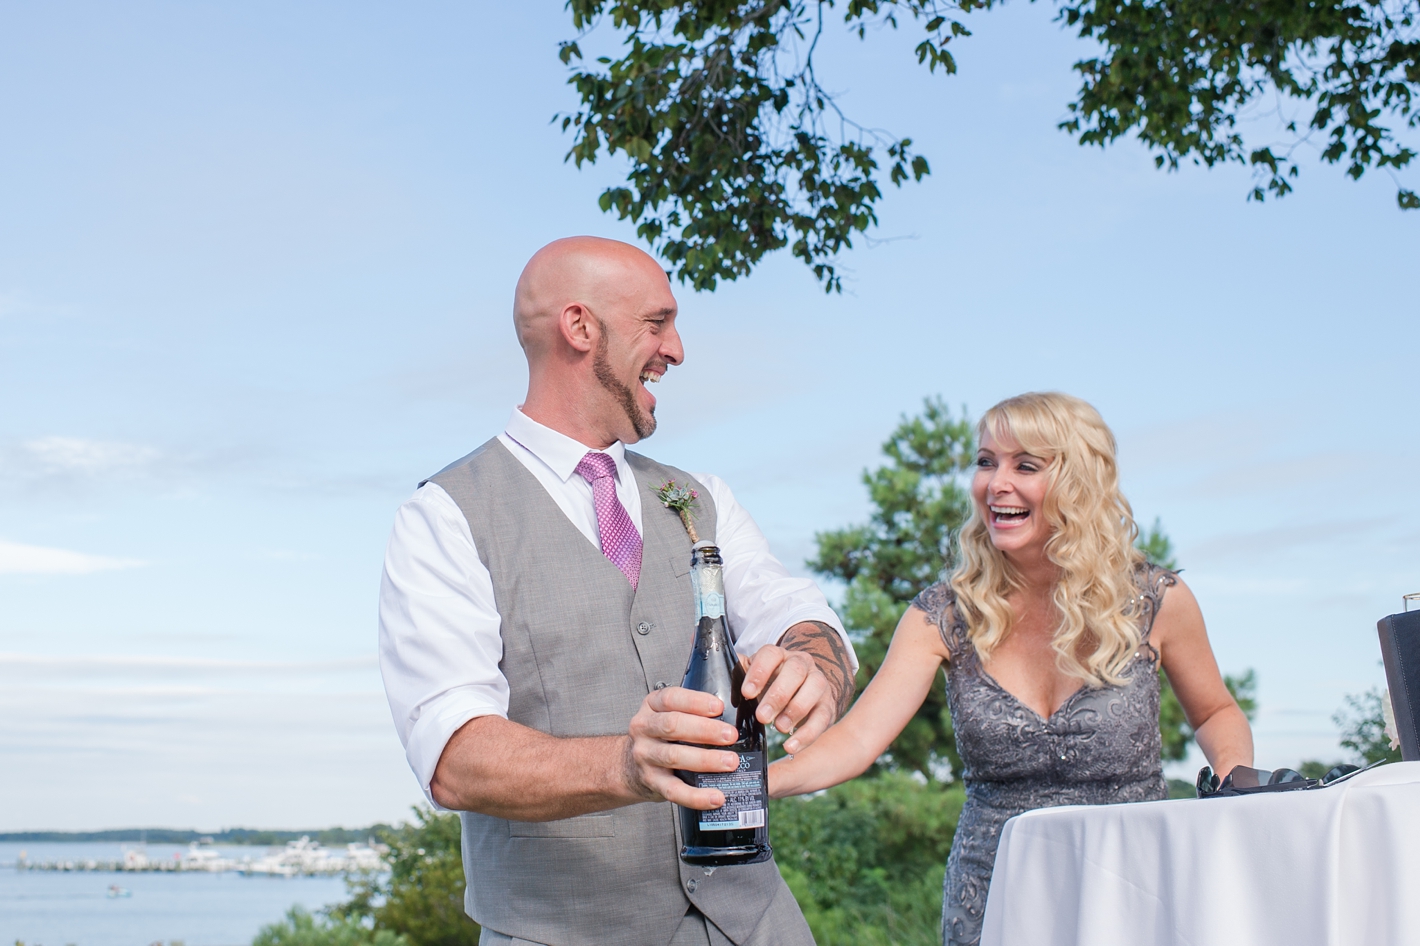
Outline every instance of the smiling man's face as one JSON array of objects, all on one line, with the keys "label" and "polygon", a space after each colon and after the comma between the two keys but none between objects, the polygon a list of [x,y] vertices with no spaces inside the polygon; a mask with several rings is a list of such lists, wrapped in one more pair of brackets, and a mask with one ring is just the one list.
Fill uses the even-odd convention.
[{"label": "smiling man's face", "polygon": [[680,364],[685,354],[675,325],[677,305],[663,271],[642,266],[628,274],[630,284],[605,315],[594,312],[600,331],[593,364],[596,379],[608,395],[609,403],[601,405],[608,415],[602,419],[621,442],[630,444],[650,436],[656,429],[655,409],[656,399],[646,386],[660,380],[670,365]]},{"label": "smiling man's face", "polygon": [[670,366],[682,363],[684,352],[676,327],[677,305],[666,273],[652,256],[633,246],[604,238],[579,236],[554,241],[535,253],[520,276],[514,299],[514,326],[529,361],[529,390],[522,408],[528,417],[600,451],[617,441],[633,445],[656,430],[655,399],[646,386],[659,381]]}]

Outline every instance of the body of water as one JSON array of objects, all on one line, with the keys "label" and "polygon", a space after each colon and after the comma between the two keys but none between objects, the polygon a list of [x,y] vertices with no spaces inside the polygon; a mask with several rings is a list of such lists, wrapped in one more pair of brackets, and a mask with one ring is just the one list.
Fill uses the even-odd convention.
[{"label": "body of water", "polygon": [[[137,845],[110,843],[7,843],[0,843],[0,944],[22,943],[26,946],[145,946],[180,942],[187,946],[247,946],[262,926],[277,921],[296,903],[313,911],[346,898],[344,880],[338,877],[275,877],[201,873],[131,873],[20,871],[13,866],[23,851],[31,862],[53,860],[122,859],[124,849]],[[149,858],[166,860],[187,849],[184,845],[147,845]],[[256,847],[216,846],[224,857],[260,856],[267,849]],[[111,884],[128,890],[131,896],[110,897]]]}]

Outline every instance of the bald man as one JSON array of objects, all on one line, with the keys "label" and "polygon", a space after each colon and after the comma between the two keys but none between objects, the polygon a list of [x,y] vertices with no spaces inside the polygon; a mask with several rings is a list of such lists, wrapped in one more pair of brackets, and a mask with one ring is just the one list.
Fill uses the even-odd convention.
[{"label": "bald man", "polygon": [[850,701],[856,660],[839,620],[812,581],[790,577],[723,480],[666,466],[626,449],[656,431],[655,398],[648,389],[685,357],[676,327],[677,305],[664,271],[641,250],[616,241],[581,237],[556,241],[535,254],[516,285],[513,322],[530,370],[527,396],[501,434],[426,481],[399,510],[387,552],[380,601],[380,661],[391,709],[411,766],[434,806],[461,812],[466,911],[483,926],[481,944],[796,946],[814,941],[774,862],[712,870],[680,863],[679,825],[671,803],[708,810],[724,804],[719,790],[689,787],[673,770],[724,772],[738,766],[736,753],[707,747],[733,744],[736,730],[720,722],[717,698],[677,687],[688,661],[694,624],[689,537],[678,515],[658,502],[654,490],[670,480],[696,488],[695,527],[723,552],[728,620],[739,652],[752,658],[743,692],[760,699],[759,718],[787,734],[791,753],[817,739]]}]

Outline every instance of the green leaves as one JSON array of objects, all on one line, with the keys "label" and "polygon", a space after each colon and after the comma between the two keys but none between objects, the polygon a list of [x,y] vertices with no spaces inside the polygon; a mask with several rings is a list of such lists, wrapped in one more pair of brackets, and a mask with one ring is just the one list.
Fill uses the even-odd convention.
[{"label": "green leaves", "polygon": [[314,916],[298,905],[292,907],[281,921],[264,926],[253,940],[252,946],[411,946],[408,938],[389,931],[368,929],[355,920],[336,920]]},{"label": "green leaves", "polygon": [[457,814],[441,814],[422,807],[414,809],[415,821],[379,831],[379,839],[390,847],[391,873],[387,876],[356,876],[346,879],[351,899],[330,912],[334,919],[341,922],[372,922],[376,931],[388,931],[385,935],[400,934],[400,944],[379,940],[371,946],[477,946],[481,929],[463,911],[465,879],[461,857],[461,825]]},{"label": "green leaves", "polygon": [[1149,530],[1140,534],[1135,544],[1144,554],[1149,563],[1171,570],[1179,570],[1171,541],[1163,531],[1160,518],[1156,518]]},{"label": "green leaves", "polygon": [[[584,32],[606,17],[625,34],[623,56],[599,62],[603,68],[575,68],[569,80],[581,102],[575,115],[558,116],[575,137],[566,157],[578,165],[621,152],[632,164],[626,186],[610,188],[600,198],[601,209],[637,223],[637,234],[657,248],[680,280],[701,291],[748,274],[766,253],[785,248],[809,265],[828,292],[842,289],[836,258],[877,221],[879,156],[886,154],[889,179],[896,187],[931,173],[927,160],[910,152],[911,139],[898,139],[853,123],[822,88],[815,73],[814,50],[833,0],[570,0],[573,26]],[[959,5],[926,0],[848,0],[844,20],[850,27],[874,18],[895,25],[894,12],[901,8],[927,21],[929,38],[918,48],[919,60],[955,71],[945,43],[966,32],[943,11],[976,7],[980,0],[967,0]],[[558,54],[565,65],[582,58],[577,42],[564,42]]]},{"label": "green leaves", "polygon": [[886,773],[876,778],[850,781],[817,795],[771,801],[770,821],[778,866],[798,901],[819,946],[860,946],[916,944],[935,946],[941,943],[940,926],[943,867],[965,797],[962,787],[920,782],[906,773]]},{"label": "green leaves", "polygon": [[1341,730],[1340,745],[1353,753],[1354,760],[1362,764],[1369,764],[1383,759],[1390,762],[1401,761],[1400,749],[1392,747],[1389,737],[1385,733],[1385,725],[1383,713],[1383,695],[1381,689],[1373,688],[1361,694],[1348,695],[1345,699],[1345,705],[1333,715],[1333,721]]},{"label": "green leaves", "polygon": [[[1182,761],[1186,757],[1189,745],[1195,740],[1195,732],[1188,722],[1185,713],[1164,672],[1160,670],[1161,693],[1160,724],[1162,747],[1162,759],[1166,762]],[[1239,675],[1224,675],[1223,682],[1249,721],[1254,719],[1257,711],[1256,690],[1256,676],[1254,670],[1250,669]]]},{"label": "green leaves", "polygon": [[[1082,144],[1105,145],[1131,132],[1157,153],[1156,165],[1176,170],[1184,160],[1203,164],[1246,163],[1260,173],[1250,199],[1289,194],[1299,170],[1293,154],[1322,134],[1321,159],[1330,163],[1346,162],[1346,174],[1357,180],[1371,167],[1399,170],[1409,164],[1416,153],[1396,139],[1387,122],[1414,129],[1420,120],[1414,99],[1420,76],[1420,0],[1323,0],[1306,3],[1278,0],[1064,0],[1059,19],[1105,46],[1105,55],[1075,64],[1084,81],[1062,128],[1078,135]],[[1289,138],[1285,145],[1247,147],[1239,123],[1265,109],[1277,115]],[[1396,199],[1402,210],[1420,207],[1415,192],[1400,187]]]},{"label": "green leaves", "polygon": [[[882,447],[890,463],[862,474],[874,508],[867,524],[816,534],[818,555],[806,564],[818,573],[840,579],[848,585],[842,610],[846,626],[853,632],[860,665],[856,686],[860,694],[882,663],[895,626],[914,596],[939,579],[951,563],[954,537],[971,513],[971,502],[964,478],[975,457],[973,429],[964,412],[956,419],[940,398],[925,400],[923,413],[902,420]],[[943,689],[936,686],[890,749],[893,766],[932,778],[946,767],[959,776],[961,769]]]},{"label": "green leaves", "polygon": [[[622,55],[586,67],[577,41],[560,43],[559,57],[570,69],[580,106],[561,123],[575,137],[566,157],[578,165],[620,153],[632,165],[625,184],[602,193],[599,206],[637,224],[637,233],[658,249],[680,280],[701,291],[748,274],[765,254],[788,247],[831,292],[842,288],[837,259],[877,222],[882,156],[894,187],[930,174],[926,159],[910,152],[911,139],[887,135],[844,115],[819,81],[814,56],[818,41],[840,8],[844,25],[864,40],[870,22],[895,27],[902,12],[926,28],[913,53],[931,72],[956,73],[949,42],[971,34],[959,16],[995,5],[995,0],[827,0],[568,0],[574,29],[584,33],[607,20],[623,37]],[[1298,150],[1315,146],[1324,161],[1342,164],[1353,179],[1374,168],[1395,172],[1410,166],[1416,152],[1397,138],[1395,130],[1420,126],[1420,0],[1059,0],[1059,21],[1102,46],[1101,55],[1075,63],[1083,83],[1060,128],[1100,147],[1132,134],[1155,154],[1156,167],[1176,170],[1183,162],[1247,164],[1257,173],[1249,198],[1283,197],[1295,187]],[[1285,140],[1251,143],[1273,116]],[[1416,191],[1397,186],[1399,208],[1420,209]]]}]

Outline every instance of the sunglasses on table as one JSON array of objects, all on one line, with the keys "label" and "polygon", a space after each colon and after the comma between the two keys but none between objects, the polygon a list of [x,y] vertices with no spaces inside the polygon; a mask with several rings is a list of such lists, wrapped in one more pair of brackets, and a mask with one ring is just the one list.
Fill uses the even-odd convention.
[{"label": "sunglasses on table", "polygon": [[1342,764],[1335,766],[1319,779],[1305,777],[1298,771],[1288,768],[1281,768],[1269,771],[1241,765],[1235,767],[1222,779],[1208,766],[1201,767],[1195,782],[1197,798],[1238,796],[1248,794],[1314,789],[1328,787],[1385,762],[1379,759],[1365,766]]}]

